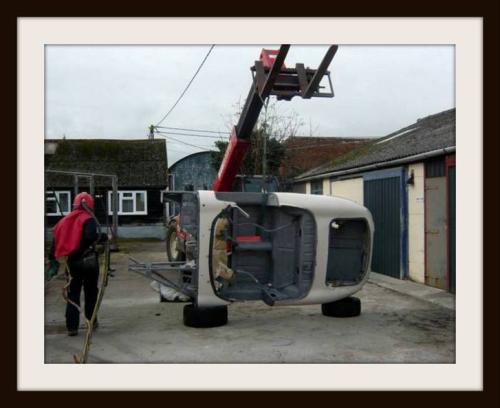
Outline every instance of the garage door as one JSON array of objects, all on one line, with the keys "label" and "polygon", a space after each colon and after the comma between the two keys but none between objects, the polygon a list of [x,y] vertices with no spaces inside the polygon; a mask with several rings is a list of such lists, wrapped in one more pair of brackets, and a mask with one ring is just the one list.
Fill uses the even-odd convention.
[{"label": "garage door", "polygon": [[364,180],[364,205],[371,211],[375,226],[374,240],[372,262],[372,271],[398,278],[402,278],[401,264],[401,211],[402,207],[401,186],[401,171],[390,173],[368,176]]}]

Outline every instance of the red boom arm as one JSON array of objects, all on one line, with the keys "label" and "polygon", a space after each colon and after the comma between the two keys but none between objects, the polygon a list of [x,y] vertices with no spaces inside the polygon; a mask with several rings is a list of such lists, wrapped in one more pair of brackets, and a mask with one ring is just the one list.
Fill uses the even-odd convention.
[{"label": "red boom arm", "polygon": [[[327,69],[337,50],[338,46],[334,45],[329,48],[317,70],[305,68],[303,64],[296,64],[296,68],[287,68],[284,63],[290,45],[282,45],[278,51],[263,49],[259,59],[251,69],[254,76],[252,85],[237,125],[233,128],[226,151],[217,176],[211,188],[215,191],[231,191],[237,174],[250,145],[250,136],[257,121],[265,99],[271,95],[275,95],[278,99],[291,100],[295,95],[307,99],[313,97],[334,97],[329,74]],[[330,92],[320,92],[320,82],[325,74],[328,78]]]},{"label": "red boom arm", "polygon": [[217,176],[212,187],[213,191],[231,191],[236,176],[241,166],[241,164],[251,143],[249,139],[238,138],[235,126],[233,128],[226,151]]}]

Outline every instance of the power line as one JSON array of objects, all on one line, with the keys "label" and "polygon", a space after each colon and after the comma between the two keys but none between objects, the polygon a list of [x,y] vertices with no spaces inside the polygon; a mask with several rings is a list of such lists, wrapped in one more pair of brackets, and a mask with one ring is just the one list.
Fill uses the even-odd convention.
[{"label": "power line", "polygon": [[208,150],[210,148],[206,147],[203,147],[186,142],[179,140],[170,136],[160,135],[166,138],[168,139],[166,140],[171,140],[175,142],[176,142],[189,146],[200,149],[204,150]]},{"label": "power line", "polygon": [[[208,151],[209,150],[205,147],[201,147],[201,146],[194,145],[184,142],[178,140],[168,139],[168,141],[175,143],[177,143],[185,145],[187,147],[198,149],[206,151]],[[167,149],[168,151],[168,148]]]},{"label": "power line", "polygon": [[196,71],[193,76],[176,101],[166,114],[163,117],[155,126],[159,126],[169,115],[177,105],[180,101],[194,80],[200,71],[208,57],[212,51],[215,45],[211,45],[211,46],[209,50]]},{"label": "power line", "polygon": [[174,127],[156,126],[156,128],[168,129],[185,131],[196,132],[208,133],[217,134],[228,134],[231,132],[225,132],[208,130],[198,129],[180,128]]},{"label": "power line", "polygon": [[167,139],[172,141],[186,145],[191,147],[196,148],[203,150],[208,150],[208,147],[204,147],[192,144],[185,142],[182,141],[171,137],[168,137]]},{"label": "power line", "polygon": [[[186,142],[180,140],[172,137],[171,135],[191,136],[198,137],[210,137],[212,136],[196,135],[172,132],[172,133],[155,132],[160,136],[164,137],[167,139],[180,143],[193,147],[206,150],[210,147],[203,147]],[[325,147],[332,147],[332,144],[317,144],[319,145],[314,145],[295,147],[288,147],[284,146],[285,148],[285,155],[287,151],[320,148]]]},{"label": "power line", "polygon": [[220,139],[224,137],[223,135],[219,136],[204,135],[200,135],[187,133],[169,132],[165,131],[165,132],[156,131],[155,133],[164,136],[173,135],[188,136],[199,137],[203,138]]},{"label": "power line", "polygon": [[[178,145],[179,149],[175,149],[171,147],[168,147],[167,153],[168,152],[185,153],[189,152],[189,150],[184,150],[183,146],[179,146]],[[191,148],[188,146],[186,146],[186,148]]]}]

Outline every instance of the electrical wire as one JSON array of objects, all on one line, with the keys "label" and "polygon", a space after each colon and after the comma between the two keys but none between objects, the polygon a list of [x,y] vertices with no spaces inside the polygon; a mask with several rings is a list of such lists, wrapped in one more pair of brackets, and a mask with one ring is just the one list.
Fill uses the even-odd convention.
[{"label": "electrical wire", "polygon": [[209,151],[209,149],[204,147],[194,145],[179,141],[175,140],[173,140],[167,139],[171,142],[176,143],[180,143],[186,146],[186,147],[191,148],[198,149],[204,151]]},{"label": "electrical wire", "polygon": [[[168,152],[166,153],[170,152],[179,153],[185,153],[189,151],[187,150],[182,150],[175,149],[171,147],[168,147]],[[179,149],[182,149],[183,147],[184,146],[179,146],[178,145]],[[186,148],[189,148],[189,146],[186,146]]]},{"label": "electrical wire", "polygon": [[189,146],[197,148],[204,150],[207,150],[208,148],[209,147],[205,147],[192,144],[176,139],[172,137],[168,137],[167,139]]},{"label": "electrical wire", "polygon": [[170,114],[180,101],[189,88],[192,83],[200,71],[215,46],[213,43],[198,68],[176,101],[168,111],[163,117],[155,126],[159,126]]},{"label": "electrical wire", "polygon": [[204,133],[221,134],[230,134],[230,132],[225,132],[209,130],[197,129],[182,128],[174,127],[156,126],[156,128],[166,129],[179,130],[183,131],[200,132]]},{"label": "electrical wire", "polygon": [[160,133],[160,136],[164,137],[168,140],[170,140],[179,143],[189,146],[207,151],[209,151],[209,147],[204,147],[196,145],[186,142],[179,140],[170,136],[161,135]]},{"label": "electrical wire", "polygon": [[218,139],[224,138],[224,136],[222,135],[218,136],[204,135],[199,135],[187,133],[172,132],[168,131],[169,132],[164,132],[156,131],[155,134],[158,134],[164,136],[173,135],[188,136],[205,138]]}]

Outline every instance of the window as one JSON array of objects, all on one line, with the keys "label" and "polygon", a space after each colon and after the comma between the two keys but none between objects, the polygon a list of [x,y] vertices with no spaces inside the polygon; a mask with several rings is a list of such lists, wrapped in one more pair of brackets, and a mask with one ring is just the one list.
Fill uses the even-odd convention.
[{"label": "window", "polygon": [[250,192],[258,192],[258,193],[262,191],[262,182],[260,179],[254,178],[243,178],[242,180],[243,186],[243,190],[241,191]]},{"label": "window", "polygon": [[70,200],[71,196],[70,191],[56,191],[54,196],[54,192],[46,192],[46,214],[49,216],[59,216],[68,214],[70,211]]},{"label": "window", "polygon": [[167,178],[168,188],[166,188],[170,191],[174,191],[175,189],[175,175],[173,174],[168,174]]},{"label": "window", "polygon": [[426,178],[443,177],[445,176],[445,160],[444,156],[432,159],[425,162],[425,172]]},{"label": "window", "polygon": [[319,181],[312,181],[311,184],[311,194],[316,194],[320,195],[323,194],[323,181],[321,180],[317,180]]},{"label": "window", "polygon": [[[118,199],[118,215],[147,215],[147,191],[117,191]],[[109,215],[113,215],[112,195],[112,191],[108,191],[108,207]]]}]

